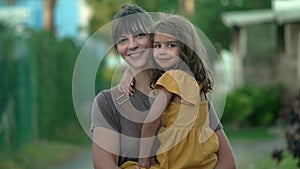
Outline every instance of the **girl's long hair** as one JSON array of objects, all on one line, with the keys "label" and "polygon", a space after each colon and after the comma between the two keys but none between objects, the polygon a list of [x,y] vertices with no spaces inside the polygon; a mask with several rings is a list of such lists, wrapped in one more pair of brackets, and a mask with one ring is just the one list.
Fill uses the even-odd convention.
[{"label": "girl's long hair", "polygon": [[[210,69],[206,60],[207,57],[205,47],[200,38],[200,36],[197,32],[193,24],[188,20],[184,16],[172,15],[161,19],[154,27],[153,30],[154,35],[157,32],[169,34],[174,36],[177,40],[179,47],[179,51],[181,60],[188,66],[191,72],[194,76],[197,82],[202,85],[202,91],[205,93],[212,91],[214,81],[213,78],[212,73]],[[155,83],[164,71],[157,69],[154,73],[153,79],[153,83]],[[153,37],[152,40],[153,43]]]}]

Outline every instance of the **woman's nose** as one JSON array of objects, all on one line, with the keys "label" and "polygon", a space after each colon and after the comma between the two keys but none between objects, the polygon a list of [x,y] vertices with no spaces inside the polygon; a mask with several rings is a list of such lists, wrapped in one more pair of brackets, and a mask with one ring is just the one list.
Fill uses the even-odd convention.
[{"label": "woman's nose", "polygon": [[137,42],[135,38],[130,38],[129,41],[129,49],[132,50],[136,49],[138,46]]}]

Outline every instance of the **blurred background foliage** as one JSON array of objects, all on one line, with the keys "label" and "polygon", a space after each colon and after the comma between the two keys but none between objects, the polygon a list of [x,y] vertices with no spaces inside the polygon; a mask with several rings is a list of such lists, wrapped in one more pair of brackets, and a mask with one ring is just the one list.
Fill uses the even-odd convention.
[{"label": "blurred background foliage", "polygon": [[[220,44],[224,48],[228,48],[230,40],[230,31],[221,21],[220,16],[222,12],[232,10],[260,9],[265,9],[271,7],[271,0],[194,0],[194,12],[190,12],[184,9],[184,0],[168,0],[164,1],[160,0],[120,0],[116,1],[106,0],[86,0],[90,4],[94,11],[102,11],[100,12],[95,12],[92,17],[90,21],[90,32],[93,33],[106,24],[110,22],[113,16],[120,8],[120,4],[127,3],[135,3],[139,5],[149,12],[164,12],[183,15],[187,17],[201,30],[205,33],[207,37],[211,40],[213,44]],[[107,6],[111,6],[108,9]]]},{"label": "blurred background foliage", "polygon": [[264,86],[246,85],[242,87],[235,90],[227,95],[226,104],[222,118],[222,122],[228,125],[230,124],[234,127],[249,127],[262,126],[267,127],[276,125],[277,120],[279,116],[279,112],[283,109],[283,97],[284,87],[279,84],[275,84],[272,86]]},{"label": "blurred background foliage", "polygon": [[[59,150],[63,149],[57,142],[69,143],[78,145],[89,142],[89,139],[80,126],[72,103],[72,78],[74,66],[82,44],[71,38],[58,38],[51,32],[16,27],[12,26],[5,21],[0,21],[0,138],[0,168],[8,168],[10,164],[20,168],[17,164],[26,166],[23,168],[43,168],[43,164],[29,165],[33,161],[41,161],[36,154],[47,152],[44,148],[48,146],[54,150]],[[91,35],[103,26],[111,21],[113,15],[120,9],[120,5],[127,2],[135,3],[141,6],[149,12],[165,12],[183,15],[191,19],[194,24],[206,34],[213,44],[225,48],[229,48],[231,31],[223,25],[220,19],[221,12],[229,10],[237,10],[270,8],[272,0],[195,0],[194,14],[183,9],[183,0],[171,0],[167,1],[157,0],[86,0],[94,12],[90,22],[89,31]],[[275,125],[279,116],[278,114],[284,106],[282,98],[283,86],[275,84],[274,86],[261,86],[247,85],[228,94],[225,109],[221,120],[224,125],[231,125],[238,128],[260,126],[270,126]],[[100,65],[96,79],[96,85],[97,91],[110,87],[110,82],[104,80],[113,73],[105,69],[105,65]],[[17,162],[13,161],[5,163],[1,160],[8,157],[14,157]],[[57,158],[55,154],[49,158],[48,163]],[[71,146],[67,150],[73,153],[75,148]],[[31,144],[35,145],[39,148],[32,148]],[[105,64],[105,61],[100,63]],[[48,143],[55,142],[55,144]]]},{"label": "blurred background foliage", "polygon": [[41,30],[36,30],[20,25],[14,25],[12,21],[8,19],[1,19],[0,22],[0,168],[26,168],[30,169],[39,168],[44,168],[52,163],[56,163],[67,158],[74,153],[76,148],[67,144],[77,144],[87,143],[89,140],[79,124],[73,105],[72,98],[72,78],[75,62],[82,46],[75,40],[71,38],[57,38],[51,31]]},{"label": "blurred background foliage", "polygon": [[[0,158],[5,154],[5,158],[12,157],[17,157],[20,152],[24,151],[25,147],[32,143],[48,141],[76,143],[76,144],[86,142],[85,134],[79,124],[73,107],[72,98],[72,80],[73,68],[78,54],[80,50],[80,46],[76,44],[73,40],[68,38],[60,39],[56,38],[51,32],[45,31],[38,31],[27,28],[10,25],[3,21],[0,24],[0,89],[0,152]],[[0,162],[0,168],[6,163]]]}]

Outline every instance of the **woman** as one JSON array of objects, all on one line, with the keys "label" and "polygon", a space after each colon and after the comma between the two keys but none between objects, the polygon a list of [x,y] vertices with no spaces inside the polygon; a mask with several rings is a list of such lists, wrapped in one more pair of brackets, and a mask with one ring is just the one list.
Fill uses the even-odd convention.
[{"label": "woman", "polygon": [[[149,29],[152,25],[152,19],[148,13],[136,5],[123,5],[121,10],[115,14],[112,28],[113,40],[115,44],[115,49],[130,66],[135,78],[135,94],[120,101],[124,95],[114,88],[109,90],[104,90],[99,93],[94,100],[92,120],[93,142],[93,160],[95,169],[110,169],[117,168],[127,161],[138,161],[139,148],[138,144],[141,133],[142,121],[138,119],[131,119],[122,113],[122,103],[129,104],[139,111],[144,112],[149,109],[151,105],[149,100],[149,96],[152,90],[150,87],[152,76],[151,63],[153,59],[148,50],[151,46],[149,33]],[[218,159],[216,169],[231,169],[235,168],[233,154],[230,145],[221,125],[218,121],[216,114],[212,106],[210,108],[210,121],[217,121],[217,127],[215,131],[221,144],[217,153]],[[155,163],[155,159],[151,158],[151,163]],[[155,148],[152,150],[155,152]]]}]

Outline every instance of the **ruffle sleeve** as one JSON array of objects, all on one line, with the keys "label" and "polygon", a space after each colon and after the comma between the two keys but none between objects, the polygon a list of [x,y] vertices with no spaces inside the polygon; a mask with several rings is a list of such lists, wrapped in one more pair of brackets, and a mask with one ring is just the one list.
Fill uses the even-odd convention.
[{"label": "ruffle sleeve", "polygon": [[189,103],[195,105],[199,102],[199,95],[200,87],[194,77],[187,73],[181,70],[169,70],[171,71],[166,71],[158,80],[155,85],[155,88],[158,88],[158,86],[162,86],[163,87],[170,92],[175,94],[181,97],[183,102]]}]

